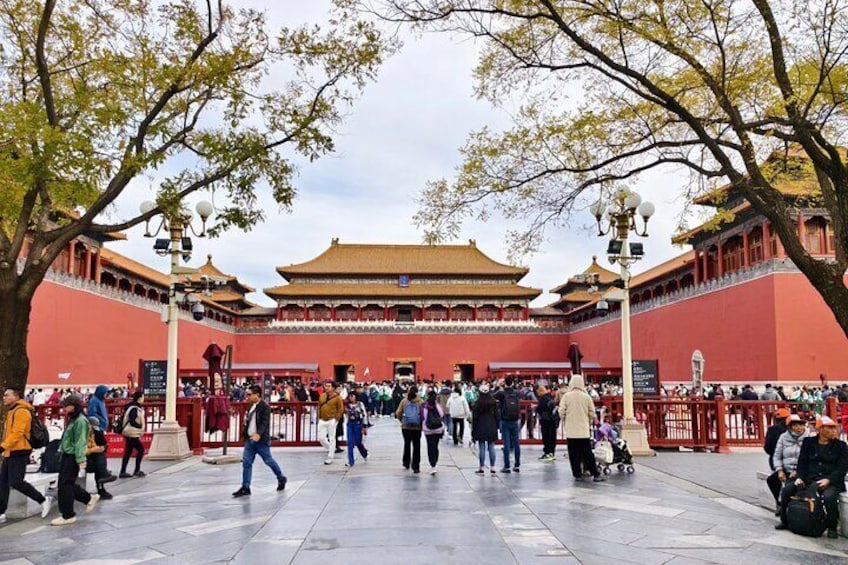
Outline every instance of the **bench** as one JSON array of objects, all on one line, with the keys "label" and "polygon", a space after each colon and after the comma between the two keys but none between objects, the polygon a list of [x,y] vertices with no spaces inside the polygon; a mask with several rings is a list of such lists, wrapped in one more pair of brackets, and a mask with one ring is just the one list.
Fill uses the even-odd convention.
[{"label": "bench", "polygon": [[[11,488],[8,506],[6,513],[8,518],[17,519],[26,518],[35,515],[40,515],[41,509],[40,505],[35,502],[14,489]],[[27,473],[24,479],[43,495],[47,495],[48,488],[55,487],[58,477],[58,473]]]}]

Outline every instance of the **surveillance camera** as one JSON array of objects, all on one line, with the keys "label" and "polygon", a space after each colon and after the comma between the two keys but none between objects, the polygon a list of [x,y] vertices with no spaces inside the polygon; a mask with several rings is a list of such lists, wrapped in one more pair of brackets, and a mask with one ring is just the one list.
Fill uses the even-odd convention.
[{"label": "surveillance camera", "polygon": [[609,305],[607,301],[603,299],[597,302],[596,309],[599,316],[604,317],[609,314]]},{"label": "surveillance camera", "polygon": [[205,307],[200,303],[196,303],[192,306],[191,310],[193,318],[197,321],[202,321],[205,316]]}]

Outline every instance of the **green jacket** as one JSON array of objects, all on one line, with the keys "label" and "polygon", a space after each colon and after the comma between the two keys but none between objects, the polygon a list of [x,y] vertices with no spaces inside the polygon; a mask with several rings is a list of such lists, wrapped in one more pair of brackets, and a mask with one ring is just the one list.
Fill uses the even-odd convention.
[{"label": "green jacket", "polygon": [[59,452],[65,454],[73,454],[77,463],[80,464],[86,461],[86,448],[88,443],[89,433],[89,423],[85,415],[83,413],[75,419],[70,421],[62,436]]}]

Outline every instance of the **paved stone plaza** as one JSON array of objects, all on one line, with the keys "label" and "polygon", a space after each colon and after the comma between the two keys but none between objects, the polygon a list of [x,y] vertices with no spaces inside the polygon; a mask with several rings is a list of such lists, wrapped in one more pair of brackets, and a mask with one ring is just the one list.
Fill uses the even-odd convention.
[{"label": "paved stone plaza", "polygon": [[275,450],[275,456],[290,479],[286,491],[277,494],[272,473],[257,459],[252,497],[232,500],[231,494],[240,484],[241,465],[214,466],[201,463],[198,457],[179,463],[145,463],[148,478],[119,481],[109,486],[116,496],[70,526],[54,527],[37,517],[0,526],[0,564],[133,563],[316,563],[431,564],[435,563],[490,564],[530,563],[595,564],[622,563],[656,564],[719,563],[754,565],[761,563],[847,564],[848,540],[808,539],[773,530],[775,520],[771,513],[725,493],[722,484],[756,484],[748,477],[732,482],[740,468],[752,477],[759,459],[755,452],[730,455],[664,453],[649,461],[637,460],[638,471],[632,476],[614,472],[607,483],[574,483],[565,457],[548,464],[537,460],[541,448],[525,446],[521,474],[476,476],[476,459],[468,448],[455,448],[444,441],[438,475],[427,474],[426,448],[422,440],[422,474],[414,475],[400,467],[401,439],[397,421],[382,419],[366,438],[372,453],[368,461],[347,470],[341,457],[326,467],[319,449]]}]

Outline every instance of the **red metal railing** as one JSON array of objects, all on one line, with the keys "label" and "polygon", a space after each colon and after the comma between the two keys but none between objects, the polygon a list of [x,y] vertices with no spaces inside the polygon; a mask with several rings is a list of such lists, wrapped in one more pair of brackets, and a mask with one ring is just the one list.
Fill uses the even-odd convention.
[{"label": "red metal railing", "polygon": [[[848,405],[839,406],[835,397],[822,404],[802,404],[789,402],[686,399],[637,399],[634,403],[635,416],[646,428],[651,447],[681,447],[726,451],[731,446],[762,446],[775,409],[787,408],[808,418],[823,413],[848,427]],[[270,435],[273,446],[317,446],[317,402],[278,402],[270,404],[272,411]],[[177,421],[186,428],[190,447],[198,452],[205,448],[221,447],[223,440],[223,432],[209,433],[205,431],[205,410],[201,398],[180,398],[177,403]],[[521,401],[521,437],[523,443],[541,444],[541,436],[532,401]],[[230,406],[230,425],[227,437],[229,444],[240,444],[243,425],[250,405],[246,402],[232,402]],[[159,427],[164,419],[165,403],[160,401],[149,401],[144,403],[146,430],[151,431]],[[597,409],[610,417],[610,422],[617,422],[623,413],[622,397],[605,397],[595,401]],[[40,405],[36,410],[42,420],[64,423],[60,405]],[[110,422],[122,414],[128,400],[109,400],[106,404]],[[558,433],[558,442],[565,443],[562,425]]]}]

